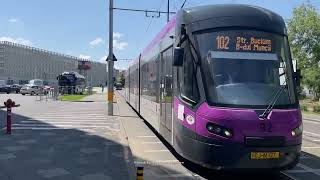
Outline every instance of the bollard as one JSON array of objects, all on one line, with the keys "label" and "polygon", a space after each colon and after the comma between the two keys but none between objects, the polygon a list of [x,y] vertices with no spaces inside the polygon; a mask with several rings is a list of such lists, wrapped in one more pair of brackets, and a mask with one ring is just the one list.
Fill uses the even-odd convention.
[{"label": "bollard", "polygon": [[9,99],[5,102],[4,103],[4,104],[7,109],[7,123],[6,128],[7,134],[11,134],[12,122],[12,107],[18,107],[21,105],[17,104],[16,106],[15,102],[10,99]]},{"label": "bollard", "polygon": [[136,180],[143,180],[143,175],[144,167],[137,167],[137,169]]}]

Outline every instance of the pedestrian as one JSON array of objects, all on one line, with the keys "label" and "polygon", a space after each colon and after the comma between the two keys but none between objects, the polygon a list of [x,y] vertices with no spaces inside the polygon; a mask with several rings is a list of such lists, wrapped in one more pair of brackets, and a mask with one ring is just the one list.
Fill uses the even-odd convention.
[{"label": "pedestrian", "polygon": [[104,92],[104,88],[103,84],[100,84],[101,89],[102,87],[102,92]]}]

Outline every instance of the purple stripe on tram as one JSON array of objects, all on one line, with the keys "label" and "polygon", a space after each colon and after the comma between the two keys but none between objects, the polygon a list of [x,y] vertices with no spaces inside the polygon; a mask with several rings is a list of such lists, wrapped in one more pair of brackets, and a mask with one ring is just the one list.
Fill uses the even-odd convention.
[{"label": "purple stripe on tram", "polygon": [[[176,16],[174,16],[166,25],[156,36],[148,45],[143,51],[141,54],[143,56],[147,54],[152,48],[162,40],[163,40],[166,35],[175,27],[176,23]],[[134,64],[139,60],[139,57],[138,57],[131,63]]]}]

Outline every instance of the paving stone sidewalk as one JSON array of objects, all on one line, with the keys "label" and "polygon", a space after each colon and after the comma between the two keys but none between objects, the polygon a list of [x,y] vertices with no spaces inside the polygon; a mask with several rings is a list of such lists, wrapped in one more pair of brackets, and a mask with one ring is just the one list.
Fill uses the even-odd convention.
[{"label": "paving stone sidewalk", "polygon": [[[99,93],[94,96],[101,101],[88,103],[80,102],[62,102],[58,101],[46,102],[36,102],[33,97],[12,97],[18,102],[22,102],[21,107],[14,111],[13,131],[11,135],[5,134],[3,128],[0,133],[0,180],[39,180],[45,179],[54,180],[106,180],[113,179],[122,180],[132,179],[133,173],[129,167],[131,159],[130,154],[130,150],[123,138],[121,125],[117,117],[113,116],[107,116],[107,106],[102,93]],[[0,113],[1,120],[5,118],[6,113],[1,110]],[[30,98],[27,100],[18,98]],[[0,124],[4,126],[3,120]]]}]

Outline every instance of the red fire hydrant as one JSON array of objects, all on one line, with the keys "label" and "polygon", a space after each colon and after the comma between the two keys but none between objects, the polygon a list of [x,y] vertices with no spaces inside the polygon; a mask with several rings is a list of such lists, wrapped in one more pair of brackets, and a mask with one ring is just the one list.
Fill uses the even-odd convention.
[{"label": "red fire hydrant", "polygon": [[17,104],[16,106],[15,102],[10,99],[9,99],[5,102],[4,103],[4,104],[7,109],[7,127],[6,125],[7,134],[11,134],[12,119],[12,115],[11,108],[13,107],[17,107],[21,105]]}]

